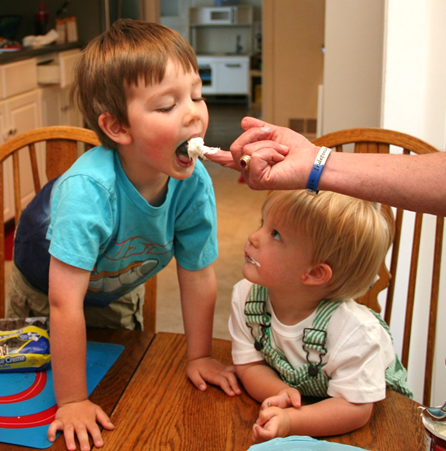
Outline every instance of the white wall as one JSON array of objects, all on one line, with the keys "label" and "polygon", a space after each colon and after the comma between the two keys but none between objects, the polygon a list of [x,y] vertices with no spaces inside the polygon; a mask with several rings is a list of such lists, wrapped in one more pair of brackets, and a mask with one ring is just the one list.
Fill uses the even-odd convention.
[{"label": "white wall", "polygon": [[[443,151],[445,149],[446,112],[446,29],[443,22],[446,17],[446,2],[442,0],[387,0],[386,9],[386,25],[384,50],[383,94],[382,101],[382,127],[408,133],[425,140]],[[442,404],[446,398],[446,329],[443,325],[446,321],[446,243],[444,243],[439,309],[437,324],[436,354],[434,372],[433,404]],[[421,272],[417,285],[415,308],[416,325],[413,332],[411,353],[409,359],[424,362],[424,351],[425,343],[424,332],[427,320],[429,291],[423,287],[430,282],[428,273],[430,268],[427,262],[431,260],[432,247],[426,254],[420,266]],[[397,280],[396,295],[396,303],[401,313],[391,321],[397,350],[401,345],[401,331],[404,313],[404,300],[407,284],[405,280]],[[422,364],[415,369],[409,372],[409,382],[415,389],[415,399],[422,403],[422,394],[420,386],[423,368]],[[433,218],[428,216],[423,228],[422,246],[428,243],[432,236],[434,228]],[[403,240],[403,249],[406,254],[406,265],[399,268],[408,272],[410,252]],[[404,233],[409,233],[410,226]]]},{"label": "white wall", "polygon": [[326,6],[324,76],[324,82],[322,106],[322,113],[318,115],[323,124],[318,124],[322,135],[342,129],[358,127],[379,127],[381,114],[381,101],[384,21],[384,0],[326,0]]}]

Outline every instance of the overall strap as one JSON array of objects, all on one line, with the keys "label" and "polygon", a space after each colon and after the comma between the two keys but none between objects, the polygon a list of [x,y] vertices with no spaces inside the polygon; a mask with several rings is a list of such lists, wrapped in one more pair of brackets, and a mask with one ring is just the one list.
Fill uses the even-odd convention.
[{"label": "overall strap", "polygon": [[[293,368],[281,351],[272,347],[270,327],[271,322],[270,315],[266,310],[266,302],[268,298],[268,289],[254,284],[250,292],[249,298],[245,304],[246,323],[250,328],[255,341],[255,349],[261,352],[267,363],[277,371],[282,379],[291,386],[298,388],[303,395],[325,397],[329,379],[322,370],[323,365],[322,360],[327,352],[326,345],[326,327],[330,319],[340,302],[322,301],[316,311],[316,315],[311,328],[304,329],[303,342],[303,348],[307,355],[307,362],[297,369]],[[310,353],[319,355],[316,360],[311,360]]]}]

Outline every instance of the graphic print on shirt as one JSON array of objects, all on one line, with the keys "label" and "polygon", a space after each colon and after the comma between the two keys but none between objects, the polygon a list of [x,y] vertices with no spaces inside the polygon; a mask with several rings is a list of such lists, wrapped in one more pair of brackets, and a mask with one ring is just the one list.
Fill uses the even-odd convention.
[{"label": "graphic print on shirt", "polygon": [[[114,253],[110,251],[110,246],[104,255],[101,262],[97,264],[91,274],[88,291],[92,293],[98,293],[100,292],[119,296],[142,284],[156,273],[155,269],[159,266],[159,260],[155,257],[172,253],[172,241],[165,245],[154,243],[142,237],[134,237],[120,243],[116,243],[116,247],[112,249]],[[115,262],[126,259],[130,262],[126,266],[115,271],[108,271],[104,269],[99,269],[98,266],[102,268],[109,262],[115,267]],[[148,257],[152,254],[155,258]]]}]

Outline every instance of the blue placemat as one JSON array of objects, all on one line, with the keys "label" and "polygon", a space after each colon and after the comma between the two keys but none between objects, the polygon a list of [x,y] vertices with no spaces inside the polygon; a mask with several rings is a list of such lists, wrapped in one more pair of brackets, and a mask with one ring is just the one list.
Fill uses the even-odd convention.
[{"label": "blue placemat", "polygon": [[248,451],[355,451],[364,450],[364,449],[347,445],[339,444],[316,439],[306,436],[291,436],[284,438],[278,438],[259,444],[251,446]]},{"label": "blue placemat", "polygon": [[[47,440],[47,431],[57,409],[53,387],[52,370],[38,372],[18,373],[0,373],[0,442],[42,449],[50,447],[52,443]],[[88,395],[92,392],[125,348],[121,345],[87,342],[87,377]]]}]

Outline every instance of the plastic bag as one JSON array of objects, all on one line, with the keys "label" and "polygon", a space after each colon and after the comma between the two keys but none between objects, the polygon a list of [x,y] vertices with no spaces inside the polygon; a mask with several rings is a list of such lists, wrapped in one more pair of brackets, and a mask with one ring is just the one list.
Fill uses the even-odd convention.
[{"label": "plastic bag", "polygon": [[0,322],[0,372],[14,372],[37,371],[43,370],[47,368],[51,360],[48,331],[40,327],[24,322],[23,327],[13,330],[1,330],[2,325]]}]

